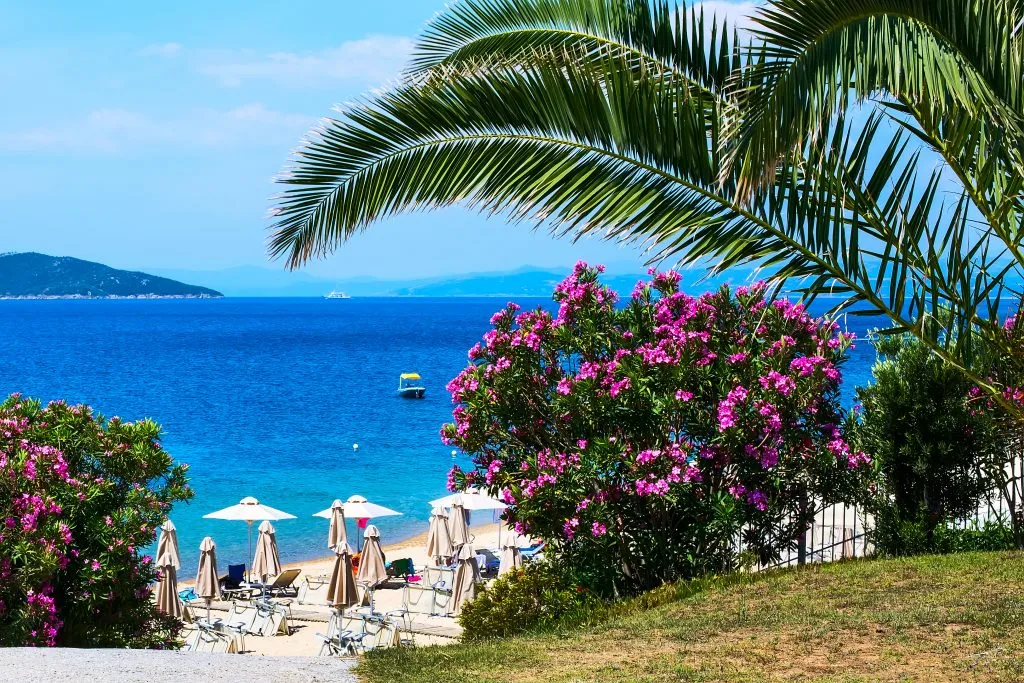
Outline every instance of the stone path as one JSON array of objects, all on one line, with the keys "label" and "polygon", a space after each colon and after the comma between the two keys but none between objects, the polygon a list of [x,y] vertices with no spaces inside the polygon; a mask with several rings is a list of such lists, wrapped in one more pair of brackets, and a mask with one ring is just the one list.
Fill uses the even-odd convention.
[{"label": "stone path", "polygon": [[356,660],[304,657],[270,657],[174,652],[170,651],[22,648],[0,649],[0,681],[17,681],[21,683],[55,683],[89,681],[102,681],[106,683],[124,683],[168,681],[198,681],[218,683],[356,683],[357,679],[350,671]]}]

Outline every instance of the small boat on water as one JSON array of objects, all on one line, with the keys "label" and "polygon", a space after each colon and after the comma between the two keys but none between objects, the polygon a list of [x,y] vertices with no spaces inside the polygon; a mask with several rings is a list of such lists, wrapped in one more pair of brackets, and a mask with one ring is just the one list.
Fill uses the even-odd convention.
[{"label": "small boat on water", "polygon": [[416,373],[404,373],[400,375],[398,391],[399,396],[403,398],[411,398],[422,399],[425,393],[425,389],[420,382],[421,376]]},{"label": "small boat on water", "polygon": [[352,297],[345,292],[332,290],[332,291],[323,296],[326,299],[349,299]]}]

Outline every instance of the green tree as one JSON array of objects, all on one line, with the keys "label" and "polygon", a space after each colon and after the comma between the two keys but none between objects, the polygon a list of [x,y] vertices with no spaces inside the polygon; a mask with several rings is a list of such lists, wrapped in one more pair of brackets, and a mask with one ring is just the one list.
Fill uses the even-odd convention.
[{"label": "green tree", "polygon": [[664,0],[464,0],[445,9],[425,29],[406,75],[396,85],[349,107],[311,133],[280,180],[286,186],[277,201],[269,251],[294,267],[327,254],[353,234],[392,214],[459,204],[547,225],[556,233],[577,237],[589,233],[654,245],[653,256],[723,268],[748,261],[763,264],[778,281],[793,280],[809,298],[824,291],[842,295],[839,308],[850,306],[891,317],[894,331],[908,331],[987,390],[994,399],[1024,418],[1020,404],[1007,399],[996,381],[971,372],[978,338],[994,352],[1019,361],[1019,342],[998,333],[1005,278],[1024,271],[1020,218],[1024,204],[1024,4],[1019,0],[767,0],[755,13],[749,48],[725,26]]},{"label": "green tree", "polygon": [[933,548],[936,529],[943,524],[972,516],[990,495],[997,495],[991,473],[1005,469],[1005,445],[987,403],[979,398],[976,386],[959,371],[930,352],[923,344],[907,336],[881,337],[876,345],[880,357],[873,370],[874,382],[856,391],[862,407],[861,417],[855,430],[857,446],[872,455],[878,469],[878,493],[872,505],[878,527],[876,546],[893,555]]}]

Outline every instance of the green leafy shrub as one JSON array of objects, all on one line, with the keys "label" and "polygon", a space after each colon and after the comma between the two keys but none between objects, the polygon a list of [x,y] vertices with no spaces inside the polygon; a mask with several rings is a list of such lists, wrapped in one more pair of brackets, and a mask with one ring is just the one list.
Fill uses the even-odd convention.
[{"label": "green leafy shrub", "polygon": [[466,640],[478,640],[509,636],[578,616],[582,616],[599,603],[587,589],[574,585],[548,562],[535,562],[501,576],[480,592],[474,600],[464,606],[459,618]]},{"label": "green leafy shrub", "polygon": [[947,520],[967,518],[975,512],[985,496],[995,488],[990,473],[1002,471],[1005,449],[991,410],[976,398],[981,393],[961,371],[941,360],[920,342],[905,336],[881,337],[876,344],[880,359],[873,368],[874,383],[857,391],[862,410],[855,430],[857,447],[871,454],[878,472],[876,494],[868,501],[877,522],[873,540],[879,552],[889,555],[903,555],[927,552],[945,552],[935,535],[941,533],[948,540]]},{"label": "green leafy shrub", "polygon": [[885,507],[876,519],[876,529],[873,536],[877,551],[884,556],[908,556],[926,554],[943,554],[973,552],[1014,550],[1016,545],[1013,527],[1005,518],[981,522],[973,521],[964,526],[948,520],[934,526],[924,518],[902,519],[895,515],[892,507]]},{"label": "green leafy shrub", "polygon": [[160,426],[147,419],[135,423],[94,415],[88,407],[55,402],[45,406],[15,394],[0,404],[0,646],[166,647],[175,645],[178,622],[158,613],[149,595],[158,570],[142,549],[154,542],[156,530],[174,503],[191,497],[184,465],[175,466],[158,441]]}]

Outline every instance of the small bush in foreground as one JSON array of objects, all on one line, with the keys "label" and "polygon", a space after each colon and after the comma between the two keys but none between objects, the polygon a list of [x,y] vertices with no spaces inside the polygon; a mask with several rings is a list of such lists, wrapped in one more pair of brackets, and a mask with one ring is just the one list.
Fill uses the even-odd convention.
[{"label": "small bush in foreground", "polygon": [[547,562],[538,562],[505,574],[479,593],[473,601],[465,605],[459,619],[466,640],[480,640],[514,635],[557,622],[575,615],[581,615],[596,606],[598,602],[587,590],[571,585]]},{"label": "small bush in foreground", "polygon": [[0,646],[165,647],[175,644],[178,623],[159,614],[150,598],[150,585],[158,575],[151,559],[140,551],[154,541],[156,530],[174,502],[191,498],[183,465],[175,466],[158,441],[160,427],[149,419],[132,423],[93,414],[88,407],[55,402],[43,408],[39,402],[13,395],[0,405]]}]

